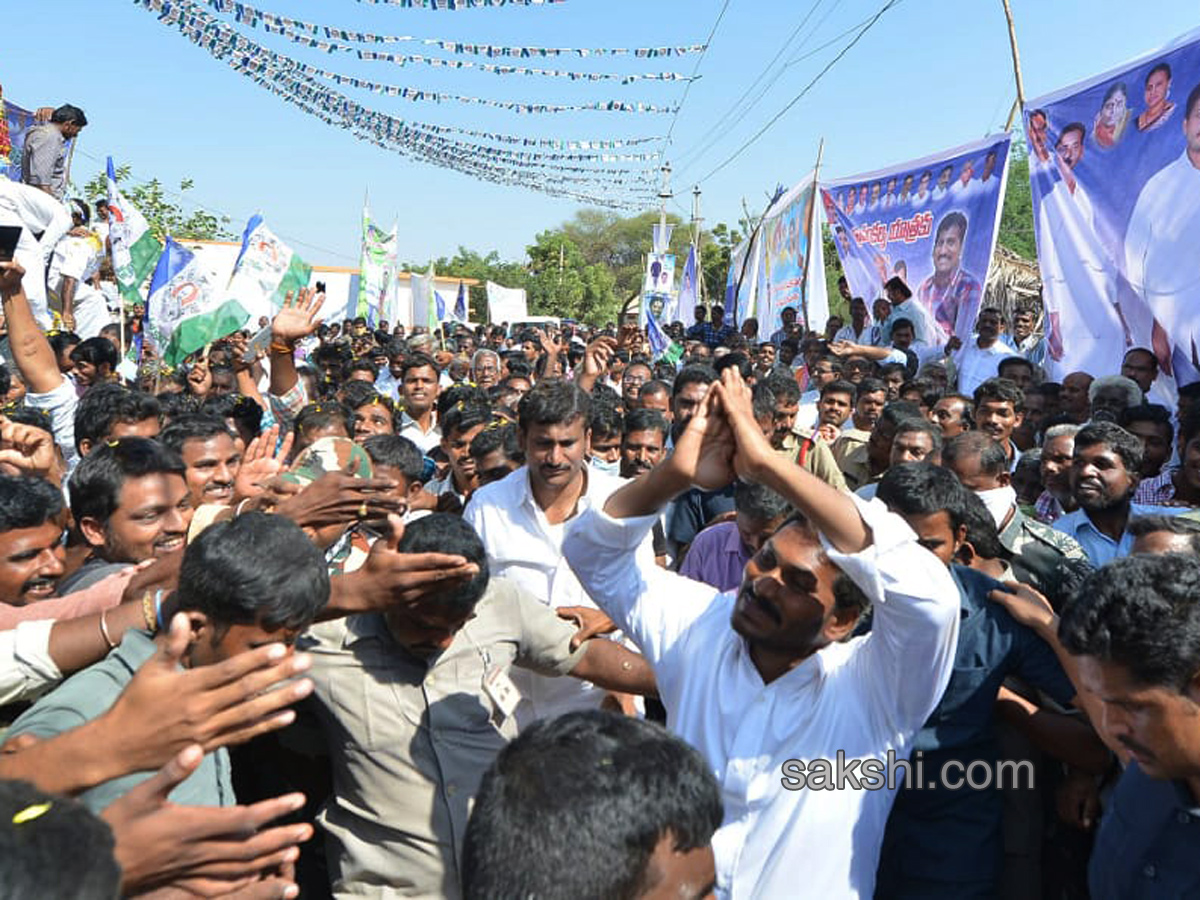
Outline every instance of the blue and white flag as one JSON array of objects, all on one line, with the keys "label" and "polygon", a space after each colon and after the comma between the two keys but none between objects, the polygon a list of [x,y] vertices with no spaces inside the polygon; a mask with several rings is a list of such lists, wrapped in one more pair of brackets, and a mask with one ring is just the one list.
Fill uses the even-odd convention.
[{"label": "blue and white flag", "polygon": [[677,321],[684,321],[684,317],[688,315],[699,302],[699,296],[697,276],[697,260],[696,247],[692,244],[684,267],[679,290],[673,301],[668,302],[664,310],[663,319],[668,324]]},{"label": "blue and white flag", "polygon": [[303,260],[267,228],[261,215],[256,214],[249,221],[244,231],[242,245],[225,293],[228,298],[236,300],[252,317],[272,317],[281,308],[287,293],[298,291],[308,285],[312,270]]},{"label": "blue and white flag", "polygon": [[145,318],[146,333],[158,348],[163,362],[176,367],[189,355],[243,327],[249,319],[249,313],[235,300],[221,300],[222,293],[216,283],[216,276],[202,264],[194,254],[169,237],[151,280]]},{"label": "blue and white flag", "polygon": [[656,254],[664,254],[668,252],[671,238],[674,226],[670,224],[663,225],[655,224],[653,227],[653,252]]},{"label": "blue and white flag", "polygon": [[466,287],[464,282],[460,280],[456,301],[453,313],[453,319],[460,323],[466,323],[469,319],[468,303]]}]

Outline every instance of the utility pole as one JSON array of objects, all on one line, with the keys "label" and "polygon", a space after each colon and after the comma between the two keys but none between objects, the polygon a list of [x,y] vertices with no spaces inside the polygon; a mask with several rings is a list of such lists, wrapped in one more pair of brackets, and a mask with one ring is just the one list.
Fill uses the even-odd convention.
[{"label": "utility pole", "polygon": [[701,262],[701,226],[703,219],[700,214],[701,190],[697,184],[693,189],[693,198],[691,219],[692,235],[692,244],[696,260],[697,298],[703,304],[704,285],[703,272]]},{"label": "utility pole", "polygon": [[1014,21],[1009,0],[1002,0],[1007,25],[1015,79],[1017,95],[1016,100],[1011,110],[1005,127],[1006,131],[1010,130],[1017,115],[1024,105],[1025,99],[1021,69]]},{"label": "utility pole", "polygon": [[[670,180],[672,169],[670,163],[668,162],[661,167],[662,179],[662,183],[658,195],[660,206],[660,233],[665,234],[666,224],[666,211],[667,203],[672,197],[670,189]],[[663,247],[661,252],[665,252],[667,248]],[[655,247],[655,252],[659,251],[659,247]]]}]

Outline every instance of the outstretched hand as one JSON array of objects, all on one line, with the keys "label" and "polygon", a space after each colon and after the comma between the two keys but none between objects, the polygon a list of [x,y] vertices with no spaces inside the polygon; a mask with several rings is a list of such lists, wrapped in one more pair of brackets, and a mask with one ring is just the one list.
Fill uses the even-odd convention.
[{"label": "outstretched hand", "polygon": [[283,306],[272,321],[272,339],[285,342],[294,342],[311,335],[316,331],[322,321],[317,317],[326,296],[306,287],[295,293],[287,292]]}]

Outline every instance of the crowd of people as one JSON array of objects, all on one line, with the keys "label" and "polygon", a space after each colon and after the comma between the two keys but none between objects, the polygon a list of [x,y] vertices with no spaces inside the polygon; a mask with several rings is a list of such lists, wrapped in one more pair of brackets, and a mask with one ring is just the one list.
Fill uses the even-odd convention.
[{"label": "crowd of people", "polygon": [[[323,320],[323,295],[305,288],[259,325],[270,330],[259,348],[245,329],[213,342],[176,371],[145,346],[133,369],[121,365],[124,321],[84,337],[50,268],[0,262],[0,302],[8,348],[0,368],[0,897],[472,897],[491,898],[1195,896],[1200,893],[1200,383],[1176,387],[1160,377],[1155,353],[1130,347],[1116,371],[1045,380],[1038,310],[983,307],[970,342],[926,340],[928,312],[900,277],[886,283],[886,297],[848,297],[849,319],[807,329],[793,308],[771,335],[715,306],[667,328],[684,353],[676,364],[656,358],[637,324],[515,329],[445,324],[437,332],[363,319]],[[54,213],[56,241],[104,239]]]}]

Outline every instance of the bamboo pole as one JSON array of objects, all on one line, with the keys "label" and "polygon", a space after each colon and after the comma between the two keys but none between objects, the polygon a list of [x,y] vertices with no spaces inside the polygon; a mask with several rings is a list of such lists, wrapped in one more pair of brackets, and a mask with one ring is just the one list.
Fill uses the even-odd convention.
[{"label": "bamboo pole", "polygon": [[[812,324],[809,319],[808,298],[808,292],[810,265],[814,241],[821,240],[820,228],[817,224],[816,208],[818,203],[818,194],[819,186],[818,182],[820,166],[823,158],[824,137],[821,137],[818,152],[813,174],[812,199],[813,208],[810,220],[807,224],[810,231],[805,256],[801,298],[802,310],[806,330],[812,330]],[[825,273],[821,273],[822,279]]]},{"label": "bamboo pole", "polygon": [[1009,0],[1002,0],[1007,25],[1012,58],[1017,94],[1016,102],[1011,110],[1005,128],[1006,132],[1010,129],[1019,110],[1024,107],[1025,99],[1018,47],[1013,16]]}]

